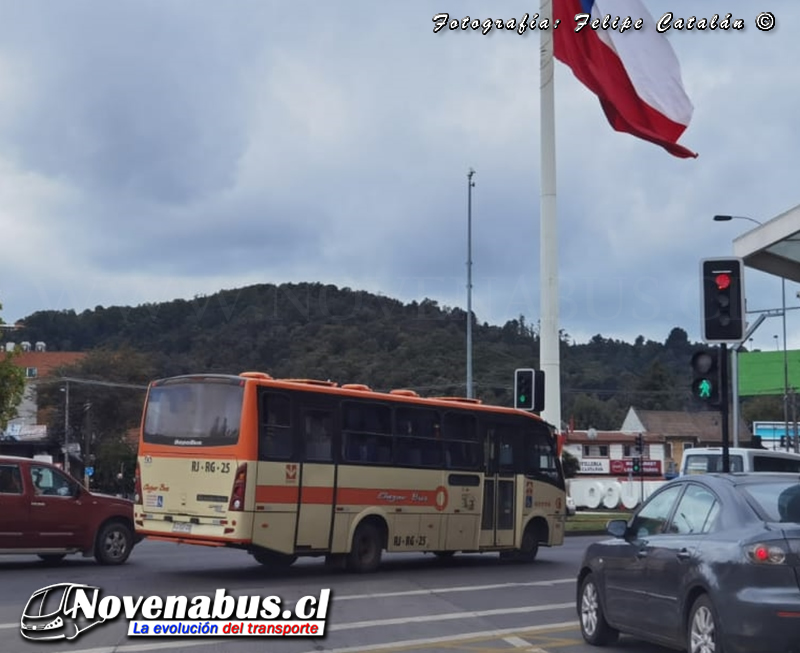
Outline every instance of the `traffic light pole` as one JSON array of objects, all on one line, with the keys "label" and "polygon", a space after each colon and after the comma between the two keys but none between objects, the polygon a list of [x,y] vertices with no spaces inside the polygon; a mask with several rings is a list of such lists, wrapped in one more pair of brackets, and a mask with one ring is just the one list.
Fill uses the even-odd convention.
[{"label": "traffic light pole", "polygon": [[722,455],[723,473],[730,473],[730,458],[729,411],[728,347],[726,343],[721,343],[719,360],[720,364],[720,409],[721,417]]}]

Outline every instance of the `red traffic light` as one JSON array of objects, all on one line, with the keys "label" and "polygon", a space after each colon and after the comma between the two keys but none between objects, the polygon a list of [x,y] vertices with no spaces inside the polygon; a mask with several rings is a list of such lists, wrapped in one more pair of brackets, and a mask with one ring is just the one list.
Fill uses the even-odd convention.
[{"label": "red traffic light", "polygon": [[730,287],[731,283],[731,278],[729,274],[725,273],[721,273],[715,276],[715,282],[719,290],[724,290]]}]

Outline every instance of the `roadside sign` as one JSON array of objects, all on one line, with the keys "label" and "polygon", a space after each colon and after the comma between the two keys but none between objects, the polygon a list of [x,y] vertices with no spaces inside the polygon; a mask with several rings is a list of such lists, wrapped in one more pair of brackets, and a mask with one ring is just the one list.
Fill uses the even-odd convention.
[{"label": "roadside sign", "polygon": [[85,475],[89,477],[93,476],[94,472],[94,468],[95,467],[89,466],[85,468]]}]

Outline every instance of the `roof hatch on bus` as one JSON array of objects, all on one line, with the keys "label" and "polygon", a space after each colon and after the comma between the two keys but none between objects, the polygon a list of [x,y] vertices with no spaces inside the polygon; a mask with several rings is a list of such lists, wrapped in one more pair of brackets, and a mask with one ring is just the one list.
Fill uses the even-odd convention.
[{"label": "roof hatch on bus", "polygon": [[406,389],[394,389],[390,391],[390,394],[399,396],[420,397],[418,393],[412,390]]},{"label": "roof hatch on bus", "polygon": [[247,378],[251,378],[269,380],[273,378],[271,375],[261,372],[242,372],[239,376]]}]

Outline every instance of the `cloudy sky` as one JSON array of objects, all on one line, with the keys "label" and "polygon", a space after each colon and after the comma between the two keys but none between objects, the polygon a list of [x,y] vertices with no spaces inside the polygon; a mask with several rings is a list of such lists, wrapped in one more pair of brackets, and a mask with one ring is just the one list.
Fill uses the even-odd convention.
[{"label": "cloudy sky", "polygon": [[[539,36],[534,34],[433,31],[433,14],[506,19],[537,11],[538,2],[330,2],[89,0],[58,2],[0,0],[0,300],[7,323],[43,309],[76,309],[167,300],[262,282],[322,282],[377,292],[407,301],[429,297],[444,305],[466,307],[467,171],[473,166],[473,307],[479,320],[499,325],[521,314],[535,322],[539,313]],[[785,2],[762,8],[742,0],[702,4],[702,8],[745,19],[744,31],[669,33],[695,112],[681,143],[699,153],[697,160],[675,159],[659,147],[611,130],[595,97],[563,65],[556,63],[557,156],[561,326],[579,342],[597,334],[631,341],[639,334],[662,342],[675,325],[699,339],[699,259],[731,254],[732,239],[756,225],[743,220],[715,224],[714,213],[740,214],[763,222],[800,203],[798,176],[800,85],[797,32],[800,4]],[[748,270],[747,290],[750,309],[778,307],[782,300],[780,279]],[[646,2],[653,15],[691,16],[699,11],[696,1]],[[781,321],[771,318],[759,330],[753,344],[774,350]],[[769,33],[755,29],[754,18],[764,8],[774,10],[779,25]],[[800,310],[790,314],[788,346],[800,347]],[[788,304],[800,307],[799,284],[786,283]]]}]

